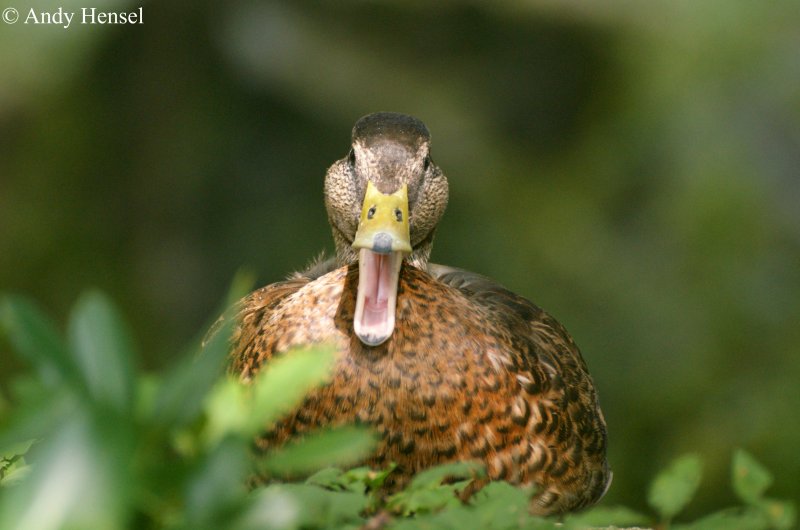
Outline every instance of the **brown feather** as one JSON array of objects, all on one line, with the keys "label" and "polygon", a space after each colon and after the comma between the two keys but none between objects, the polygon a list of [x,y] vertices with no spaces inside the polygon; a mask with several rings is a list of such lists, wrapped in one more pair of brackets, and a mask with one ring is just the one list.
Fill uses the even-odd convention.
[{"label": "brown feather", "polygon": [[377,452],[365,463],[380,468],[394,461],[399,465],[388,481],[390,489],[402,486],[415,472],[440,463],[474,459],[485,463],[489,478],[522,485],[535,484],[539,489],[531,507],[539,514],[579,508],[597,500],[605,490],[610,475],[605,460],[606,435],[592,383],[578,349],[560,324],[535,305],[480,276],[451,268],[438,279],[406,263],[402,268],[398,296],[398,323],[393,337],[379,347],[366,347],[352,334],[352,318],[358,271],[356,266],[338,268],[316,279],[301,277],[258,290],[243,302],[231,369],[247,379],[274,355],[301,345],[333,341],[341,352],[332,383],[311,393],[294,413],[268,429],[257,445],[263,449],[274,448],[297,436],[320,427],[358,422],[373,426],[381,437]]}]

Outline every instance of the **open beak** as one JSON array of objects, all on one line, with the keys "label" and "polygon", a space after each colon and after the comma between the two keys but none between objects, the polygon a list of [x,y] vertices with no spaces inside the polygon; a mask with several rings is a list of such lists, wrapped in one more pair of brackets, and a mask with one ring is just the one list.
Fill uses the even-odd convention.
[{"label": "open beak", "polygon": [[368,346],[377,346],[389,338],[394,330],[397,292],[400,269],[404,255],[411,253],[407,189],[406,184],[393,194],[382,194],[370,180],[367,187],[358,228],[352,247],[359,250],[359,280],[354,318],[354,331],[361,341]]}]

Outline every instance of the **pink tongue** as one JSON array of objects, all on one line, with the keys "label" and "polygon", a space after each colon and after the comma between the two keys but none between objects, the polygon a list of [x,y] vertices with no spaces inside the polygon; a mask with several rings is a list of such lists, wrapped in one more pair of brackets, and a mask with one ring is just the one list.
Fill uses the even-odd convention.
[{"label": "pink tongue", "polygon": [[363,344],[370,346],[377,346],[389,339],[393,333],[395,324],[395,309],[399,274],[403,258],[403,254],[396,252],[385,254],[379,254],[367,249],[362,248],[359,253],[359,278],[354,315],[354,331]]},{"label": "pink tongue", "polygon": [[367,275],[363,284],[364,306],[361,321],[361,329],[369,334],[382,335],[389,324],[389,313],[388,302],[389,292],[392,287],[391,282],[391,262],[389,254],[380,254],[369,252],[366,253],[367,262],[362,270]]}]

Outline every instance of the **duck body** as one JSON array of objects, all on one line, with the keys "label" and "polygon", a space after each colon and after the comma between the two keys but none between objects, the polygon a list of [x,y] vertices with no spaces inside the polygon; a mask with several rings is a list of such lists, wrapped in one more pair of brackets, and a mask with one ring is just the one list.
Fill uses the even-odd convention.
[{"label": "duck body", "polygon": [[[346,195],[349,206],[328,207],[338,255],[284,281],[256,290],[239,303],[231,357],[231,370],[247,381],[271,359],[300,346],[323,343],[334,344],[338,352],[333,377],[326,385],[312,391],[295,411],[267,428],[256,444],[266,451],[321,427],[358,423],[372,426],[380,438],[376,450],[364,464],[379,469],[397,463],[385,486],[391,490],[401,487],[417,472],[438,464],[459,461],[478,461],[485,465],[488,479],[536,487],[530,509],[537,514],[562,513],[595,503],[606,492],[611,476],[606,459],[606,428],[590,375],[579,350],[563,326],[536,305],[482,276],[458,269],[427,263],[433,227],[444,207],[430,220],[432,189],[442,190],[439,169],[423,163],[425,173],[417,190],[408,185],[409,209],[402,217],[410,217],[411,254],[399,254],[395,284],[389,273],[367,271],[365,255],[373,250],[350,251],[358,222],[337,220],[337,212],[363,209],[362,221],[377,210],[369,202],[370,192],[328,188],[343,174],[358,175],[352,154],[332,166],[326,178],[326,203]],[[406,137],[410,117],[386,113],[374,119],[390,134],[399,119]],[[391,291],[389,297],[369,298],[379,290],[363,286],[366,274]],[[366,316],[373,302],[378,304],[378,326]],[[388,239],[380,237],[380,256],[389,255]],[[358,145],[358,122],[354,131],[354,147]],[[380,191],[394,194],[398,184]],[[386,298],[394,311],[387,317]]]},{"label": "duck body", "polygon": [[315,279],[304,275],[260,289],[243,301],[232,369],[248,378],[273,357],[300,345],[334,343],[340,352],[331,383],[311,393],[297,410],[271,427],[257,443],[266,450],[321,427],[358,423],[374,426],[380,441],[374,454],[365,464],[378,469],[397,463],[388,483],[390,488],[400,487],[418,471],[439,464],[456,461],[479,461],[485,464],[488,478],[520,485],[536,485],[539,490],[531,505],[536,513],[550,513],[576,509],[595,502],[604,492],[610,477],[605,459],[606,431],[592,384],[578,349],[560,324],[538,307],[482,277],[463,271],[432,265],[430,273],[405,264],[401,269],[397,301],[397,324],[392,337],[377,347],[364,346],[352,333],[358,267],[339,267]]}]

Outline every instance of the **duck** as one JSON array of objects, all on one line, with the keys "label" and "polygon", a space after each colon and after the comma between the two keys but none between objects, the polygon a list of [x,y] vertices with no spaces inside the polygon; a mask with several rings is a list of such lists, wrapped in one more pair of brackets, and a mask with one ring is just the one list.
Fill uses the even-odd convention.
[{"label": "duck", "polygon": [[331,164],[324,177],[324,202],[335,245],[335,257],[320,259],[284,280],[255,290],[238,303],[230,355],[230,371],[246,382],[277,357],[313,344],[331,344],[338,351],[330,382],[310,392],[296,409],[264,430],[254,444],[260,451],[269,451],[321,428],[364,423],[376,431],[377,447],[363,463],[377,470],[395,466],[383,486],[391,492],[404,487],[416,473],[442,463],[476,461],[485,467],[485,481],[504,481],[520,487],[534,487],[529,510],[538,515],[560,514],[592,505],[604,495],[612,479],[607,459],[607,429],[594,384],[578,346],[563,326],[537,305],[481,274],[429,262],[434,234],[449,200],[449,181],[430,156],[430,134],[425,124],[415,117],[393,112],[378,112],[361,117],[353,126],[349,154]]}]

